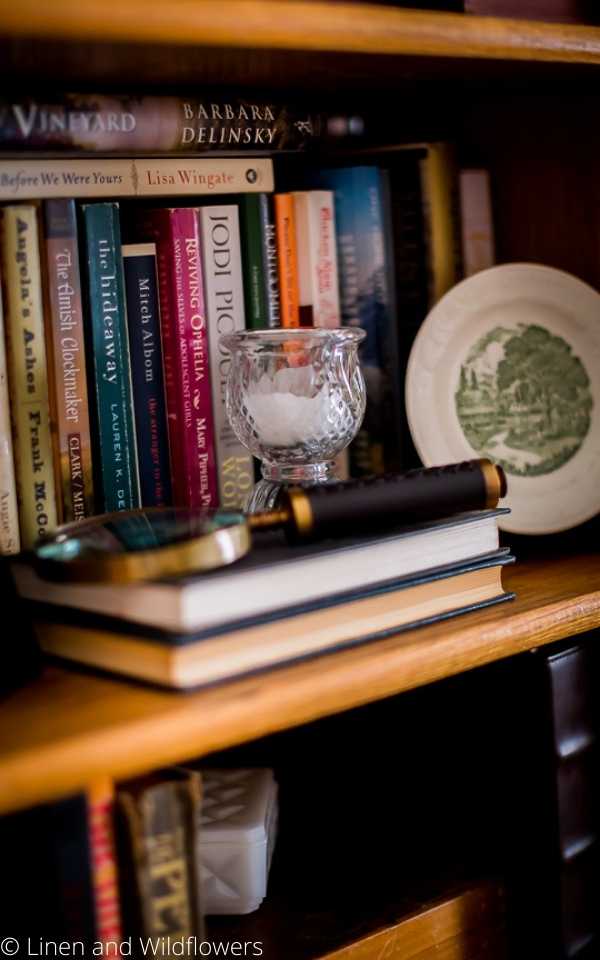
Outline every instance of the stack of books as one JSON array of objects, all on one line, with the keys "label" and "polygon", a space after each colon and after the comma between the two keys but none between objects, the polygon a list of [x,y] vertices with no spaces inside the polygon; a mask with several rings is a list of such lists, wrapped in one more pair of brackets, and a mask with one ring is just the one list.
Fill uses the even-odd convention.
[{"label": "stack of books", "polygon": [[477,511],[390,532],[376,538],[357,537],[292,547],[277,533],[257,535],[252,552],[236,564],[208,574],[139,584],[98,584],[52,583],[42,580],[27,564],[14,565],[19,590],[29,601],[41,647],[49,654],[164,686],[181,689],[197,687],[395,634],[400,630],[429,623],[512,598],[502,587],[502,569],[513,560],[508,550],[499,546],[498,519],[505,510]]}]

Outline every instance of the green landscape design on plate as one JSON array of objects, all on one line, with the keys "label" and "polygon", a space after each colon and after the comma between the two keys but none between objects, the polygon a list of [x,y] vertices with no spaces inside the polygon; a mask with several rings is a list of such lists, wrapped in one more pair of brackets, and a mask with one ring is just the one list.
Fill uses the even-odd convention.
[{"label": "green landscape design on plate", "polygon": [[559,468],[575,454],[589,431],[593,401],[589,378],[582,363],[565,340],[539,325],[518,324],[514,329],[497,326],[474,344],[461,368],[458,388],[455,394],[456,411],[464,434],[474,450],[500,464],[509,474],[530,477],[551,473]]}]

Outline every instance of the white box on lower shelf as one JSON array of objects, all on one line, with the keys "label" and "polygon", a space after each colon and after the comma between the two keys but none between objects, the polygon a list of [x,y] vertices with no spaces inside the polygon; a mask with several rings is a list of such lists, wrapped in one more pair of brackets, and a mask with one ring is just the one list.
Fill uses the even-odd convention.
[{"label": "white box on lower shelf", "polygon": [[278,814],[277,786],[271,769],[258,768],[254,769],[202,769],[203,787],[202,822],[199,850],[204,908],[206,914],[245,914],[257,910],[266,894],[268,876],[275,840]]}]

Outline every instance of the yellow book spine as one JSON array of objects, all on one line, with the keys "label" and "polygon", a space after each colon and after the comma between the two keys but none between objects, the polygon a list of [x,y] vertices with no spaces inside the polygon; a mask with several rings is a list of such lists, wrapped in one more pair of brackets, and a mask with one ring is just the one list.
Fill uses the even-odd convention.
[{"label": "yellow book spine", "polygon": [[7,354],[12,408],[14,449],[22,547],[29,550],[38,539],[53,531],[57,523],[56,493],[49,419],[49,402],[40,267],[37,215],[36,206],[6,206],[2,211],[1,229],[2,271],[6,312]]},{"label": "yellow book spine", "polygon": [[459,281],[457,241],[458,237],[455,220],[455,205],[457,200],[454,181],[455,175],[453,150],[450,145],[443,143],[433,143],[428,145],[427,154],[421,161],[421,179],[425,221],[425,229],[428,245],[429,292],[430,307],[434,305],[441,297]]},{"label": "yellow book spine", "polygon": [[12,439],[10,419],[10,408],[2,302],[0,296],[0,554],[7,555],[18,553],[20,548],[20,540],[17,505]]}]

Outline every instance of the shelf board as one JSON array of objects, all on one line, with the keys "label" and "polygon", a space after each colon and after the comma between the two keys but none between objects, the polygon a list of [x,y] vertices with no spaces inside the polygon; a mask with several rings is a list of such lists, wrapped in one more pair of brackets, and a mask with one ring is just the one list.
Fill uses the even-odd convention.
[{"label": "shelf board", "polygon": [[109,17],[104,0],[54,0],[40,12],[39,0],[23,0],[13,4],[2,4],[0,11],[0,34],[6,38],[30,38],[90,40],[101,42],[157,43],[270,50],[304,50],[387,55],[473,58],[588,63],[600,63],[600,29],[576,25],[564,25],[399,9],[367,3],[328,3],[299,0],[232,0],[228,3],[184,0],[124,0],[111,9]]},{"label": "shelf board", "polygon": [[5,697],[0,716],[0,812],[44,801],[80,789],[101,775],[123,778],[166,764],[201,755],[417,687],[537,646],[600,626],[600,558],[596,554],[559,559],[529,560],[504,571],[506,586],[518,593],[516,601],[369,644],[192,693],[173,693],[52,665],[33,683]]}]

